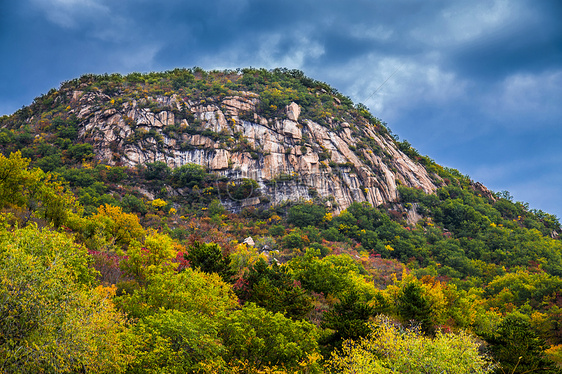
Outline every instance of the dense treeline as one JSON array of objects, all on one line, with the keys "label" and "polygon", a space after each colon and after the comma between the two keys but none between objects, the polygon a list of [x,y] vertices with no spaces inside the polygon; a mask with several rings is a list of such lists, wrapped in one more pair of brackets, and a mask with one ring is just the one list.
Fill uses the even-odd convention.
[{"label": "dense treeline", "polygon": [[[406,223],[402,216],[363,204],[354,204],[337,216],[309,202],[260,211],[251,208],[239,215],[227,214],[216,199],[204,213],[181,217],[161,199],[144,202],[145,212],[106,203],[90,215],[55,175],[29,166],[30,161],[17,153],[0,158],[2,221],[0,244],[2,312],[0,355],[4,372],[352,372],[421,371],[438,372],[445,357],[451,357],[458,372],[555,370],[560,356],[561,284],[559,273],[561,242],[546,235],[557,223],[552,216],[534,213],[504,196],[482,197],[469,188],[446,186],[432,197],[403,188],[404,206],[430,212],[414,226]],[[426,367],[398,352],[405,349],[426,358]],[[240,243],[248,234],[255,238],[255,246]],[[470,356],[459,354],[469,346]]]}]

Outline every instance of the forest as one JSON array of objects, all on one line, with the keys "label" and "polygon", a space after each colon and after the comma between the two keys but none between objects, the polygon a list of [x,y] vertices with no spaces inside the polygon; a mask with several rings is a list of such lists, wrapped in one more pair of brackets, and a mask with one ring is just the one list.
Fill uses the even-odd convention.
[{"label": "forest", "polygon": [[[36,99],[33,104],[0,121],[0,373],[539,373],[562,373],[562,230],[557,217],[514,200],[507,191],[491,192],[456,170],[442,167],[414,150],[408,142],[395,140],[402,151],[425,166],[443,181],[435,193],[425,194],[421,189],[399,186],[399,200],[377,206],[356,202],[336,215],[320,198],[268,205],[255,180],[247,179],[234,185],[194,163],[172,169],[162,161],[132,167],[105,164],[95,157],[93,147],[78,136],[79,119],[65,114],[64,88],[79,85],[115,93],[115,100],[126,100],[127,95],[142,95],[141,88],[163,94],[173,91],[196,97],[225,94],[228,90],[251,89],[263,96],[259,110],[275,117],[278,109],[294,100],[305,108],[305,114],[320,123],[330,116],[364,118],[392,137],[385,124],[325,84],[290,70],[209,73],[193,69],[160,73],[82,77]],[[233,213],[224,208],[224,198],[241,199],[251,194],[260,196],[261,204]],[[346,110],[330,106],[335,94]],[[153,193],[153,200],[138,192],[138,185]],[[413,222],[406,217],[414,212],[420,218]],[[284,184],[291,178],[279,178],[275,183]]]}]

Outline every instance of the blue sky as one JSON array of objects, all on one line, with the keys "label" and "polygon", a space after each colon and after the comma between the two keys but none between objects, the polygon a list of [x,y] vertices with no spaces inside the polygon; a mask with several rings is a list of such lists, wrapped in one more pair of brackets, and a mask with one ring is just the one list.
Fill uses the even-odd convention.
[{"label": "blue sky", "polygon": [[166,0],[20,0],[0,2],[0,115],[10,114],[63,81],[88,73],[119,73],[159,71],[182,67],[217,69],[244,67],[284,67],[303,70],[306,75],[329,84],[356,102],[362,102],[396,134],[442,165],[455,168],[495,191],[509,190],[516,201],[528,202],[530,206],[562,217],[562,2],[557,0],[489,0],[454,1],[446,0],[291,0],[279,1],[257,0]]}]

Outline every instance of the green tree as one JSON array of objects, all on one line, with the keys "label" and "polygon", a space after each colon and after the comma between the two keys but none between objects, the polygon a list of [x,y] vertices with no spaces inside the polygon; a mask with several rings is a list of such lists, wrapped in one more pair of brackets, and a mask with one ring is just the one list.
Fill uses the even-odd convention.
[{"label": "green tree", "polygon": [[269,229],[269,235],[274,236],[281,236],[285,235],[286,231],[284,226],[280,224],[276,224],[278,225],[272,225]]},{"label": "green tree", "polygon": [[255,196],[259,196],[259,185],[254,179],[243,178],[243,179],[234,183],[227,183],[226,188],[227,195],[232,199],[237,200],[241,200]]},{"label": "green tree", "polygon": [[559,373],[560,369],[556,367],[555,363],[545,356],[545,351],[548,347],[543,339],[539,338],[532,329],[530,323],[525,316],[516,314],[510,314],[499,325],[497,331],[485,337],[487,341],[490,345],[490,349],[494,359],[500,363],[501,369],[498,369],[497,373],[527,373],[531,372],[552,373]]},{"label": "green tree", "polygon": [[168,180],[171,174],[171,170],[166,163],[161,161],[159,161],[152,163],[147,163],[144,171],[144,175],[147,180],[158,180],[164,182]]},{"label": "green tree", "polygon": [[51,173],[45,173],[39,169],[29,169],[30,160],[22,157],[19,151],[7,157],[0,154],[0,207],[13,209],[20,213],[27,214],[26,222],[33,213],[36,217],[45,219],[56,227],[60,227],[68,219],[70,212],[76,208],[76,201],[70,192],[64,190],[61,182],[57,180]]},{"label": "green tree", "polygon": [[373,283],[368,280],[367,274],[362,265],[358,263],[349,255],[330,255],[319,259],[320,250],[316,249],[308,249],[304,255],[295,257],[287,263],[294,278],[301,282],[302,287],[310,291],[338,297],[343,297],[346,293],[357,291],[365,301],[370,300],[376,293]]},{"label": "green tree", "polygon": [[172,180],[175,186],[180,187],[192,187],[196,185],[200,185],[205,179],[207,175],[204,167],[200,165],[188,163],[177,168],[172,171]]},{"label": "green tree", "polygon": [[431,306],[429,301],[425,295],[424,290],[418,282],[408,282],[403,288],[396,301],[397,310],[402,320],[409,324],[414,323],[419,323],[423,332],[432,334],[436,331],[431,317],[432,311]]},{"label": "green tree", "polygon": [[204,243],[196,241],[188,247],[188,253],[184,255],[185,259],[189,261],[191,267],[200,269],[202,271],[208,273],[218,273],[225,281],[229,282],[235,273],[231,265],[231,260],[229,255],[223,253],[221,247],[215,243]]},{"label": "green tree", "polygon": [[314,226],[319,225],[322,221],[326,212],[324,207],[315,204],[309,203],[304,204],[299,204],[292,207],[289,210],[287,222],[299,227]]},{"label": "green tree", "polygon": [[322,327],[331,329],[335,331],[326,339],[325,343],[333,347],[340,347],[343,341],[349,339],[357,339],[368,335],[371,330],[368,324],[369,319],[375,315],[375,308],[360,300],[358,293],[353,291],[343,297],[341,301],[335,304],[333,308],[325,313],[323,317]]},{"label": "green tree", "polygon": [[70,146],[66,152],[70,158],[76,162],[80,162],[83,160],[88,160],[94,158],[93,147],[91,144],[85,143],[81,143]]},{"label": "green tree", "polygon": [[170,271],[163,273],[155,273],[147,275],[146,286],[115,298],[119,307],[137,322],[132,328],[131,344],[136,355],[128,369],[129,373],[211,373],[224,372],[222,356],[226,353],[218,333],[221,323],[238,304],[230,285],[221,280],[217,273],[208,274],[190,268],[178,273]]},{"label": "green tree", "polygon": [[0,207],[18,206],[23,207],[27,205],[30,195],[33,195],[33,191],[38,187],[42,173],[39,169],[32,170],[28,170],[30,160],[22,157],[20,151],[10,154],[9,159],[0,153]]},{"label": "green tree", "polygon": [[221,340],[218,336],[217,320],[193,311],[181,312],[183,311],[169,310],[161,310],[154,314],[142,319],[132,327],[132,333],[136,336],[133,340],[134,358],[127,368],[127,373],[155,373],[210,373],[225,372],[226,368],[222,356],[225,350]]},{"label": "green tree", "polygon": [[177,252],[175,249],[175,244],[172,238],[166,234],[160,233],[153,229],[148,229],[142,242],[136,239],[132,239],[126,251],[126,257],[121,261],[120,266],[126,273],[135,277],[139,281],[144,282],[147,276],[152,274],[165,272],[175,268],[176,264],[172,262],[177,257]]},{"label": "green tree", "polygon": [[224,315],[238,304],[237,299],[229,284],[225,283],[217,273],[206,274],[198,270],[188,268],[179,273],[172,272],[148,274],[146,286],[129,294],[125,294],[117,298],[118,305],[130,316],[134,318],[140,318],[154,314],[162,309],[171,309],[186,312],[191,311],[212,317]]},{"label": "green tree", "polygon": [[240,310],[235,311],[226,318],[221,328],[220,333],[227,351],[224,359],[232,366],[243,364],[249,366],[246,372],[253,372],[268,367],[281,367],[292,372],[296,370],[308,370],[313,372],[319,368],[314,358],[318,356],[318,332],[316,327],[307,321],[294,321],[285,317],[280,313],[273,313],[259,307],[252,303],[248,303]]},{"label": "green tree", "polygon": [[286,235],[282,237],[282,243],[283,247],[290,249],[303,249],[305,244],[301,234],[297,232],[293,232]]},{"label": "green tree", "polygon": [[237,289],[237,293],[242,301],[251,302],[272,312],[278,312],[282,313],[287,317],[295,319],[304,319],[313,307],[312,300],[308,294],[290,275],[286,266],[275,263],[269,266],[263,258],[259,258],[257,262],[251,266],[248,273],[243,282],[243,287]]},{"label": "green tree", "polygon": [[67,223],[69,217],[77,208],[77,203],[73,194],[69,191],[66,192],[61,182],[53,181],[52,175],[48,174],[42,180],[40,187],[38,188],[36,196],[41,203],[36,210],[36,214],[40,217],[50,222],[57,228]]}]

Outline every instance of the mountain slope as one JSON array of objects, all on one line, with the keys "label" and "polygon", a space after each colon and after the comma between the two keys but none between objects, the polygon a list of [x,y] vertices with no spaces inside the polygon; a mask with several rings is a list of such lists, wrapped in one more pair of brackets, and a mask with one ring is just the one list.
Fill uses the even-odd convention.
[{"label": "mountain slope", "polygon": [[[380,121],[373,117],[361,106],[353,107],[350,100],[324,84],[305,77],[300,72],[282,70],[270,71],[249,69],[237,72],[206,72],[195,69],[140,75],[135,73],[128,76],[86,76],[62,84],[60,89],[38,99],[27,109],[4,121],[2,126],[14,129],[24,124],[35,138],[40,134],[46,142],[55,142],[61,137],[60,127],[72,127],[76,132],[73,142],[93,145],[94,160],[103,164],[131,167],[145,163],[163,162],[173,168],[192,163],[204,166],[208,172],[236,183],[245,179],[256,180],[262,193],[272,204],[287,200],[316,199],[334,207],[339,212],[355,201],[365,201],[375,206],[397,200],[397,184],[418,188],[429,194],[443,183],[442,178],[405,154]],[[254,193],[242,201],[223,196],[223,203],[232,208],[260,204],[258,194]]]},{"label": "mountain slope", "polygon": [[[490,372],[495,366],[483,352],[488,351],[505,372],[556,371],[555,362],[562,363],[562,245],[558,218],[513,200],[508,192],[494,193],[455,170],[443,168],[419,154],[406,142],[398,142],[381,122],[326,85],[309,79],[297,71],[248,69],[234,72],[207,72],[195,69],[146,74],[87,76],[68,82],[13,114],[0,119],[0,270],[0,294],[8,295],[1,314],[0,349],[0,365],[9,372],[163,372],[313,372],[365,369],[364,363],[409,368],[420,363],[397,352],[382,362],[369,346],[387,348],[387,337],[403,339],[407,351],[443,344],[439,349],[420,350],[420,358],[463,357],[469,345],[479,372]],[[90,322],[84,323],[83,315],[93,316]],[[477,341],[463,331],[482,338]]]}]

